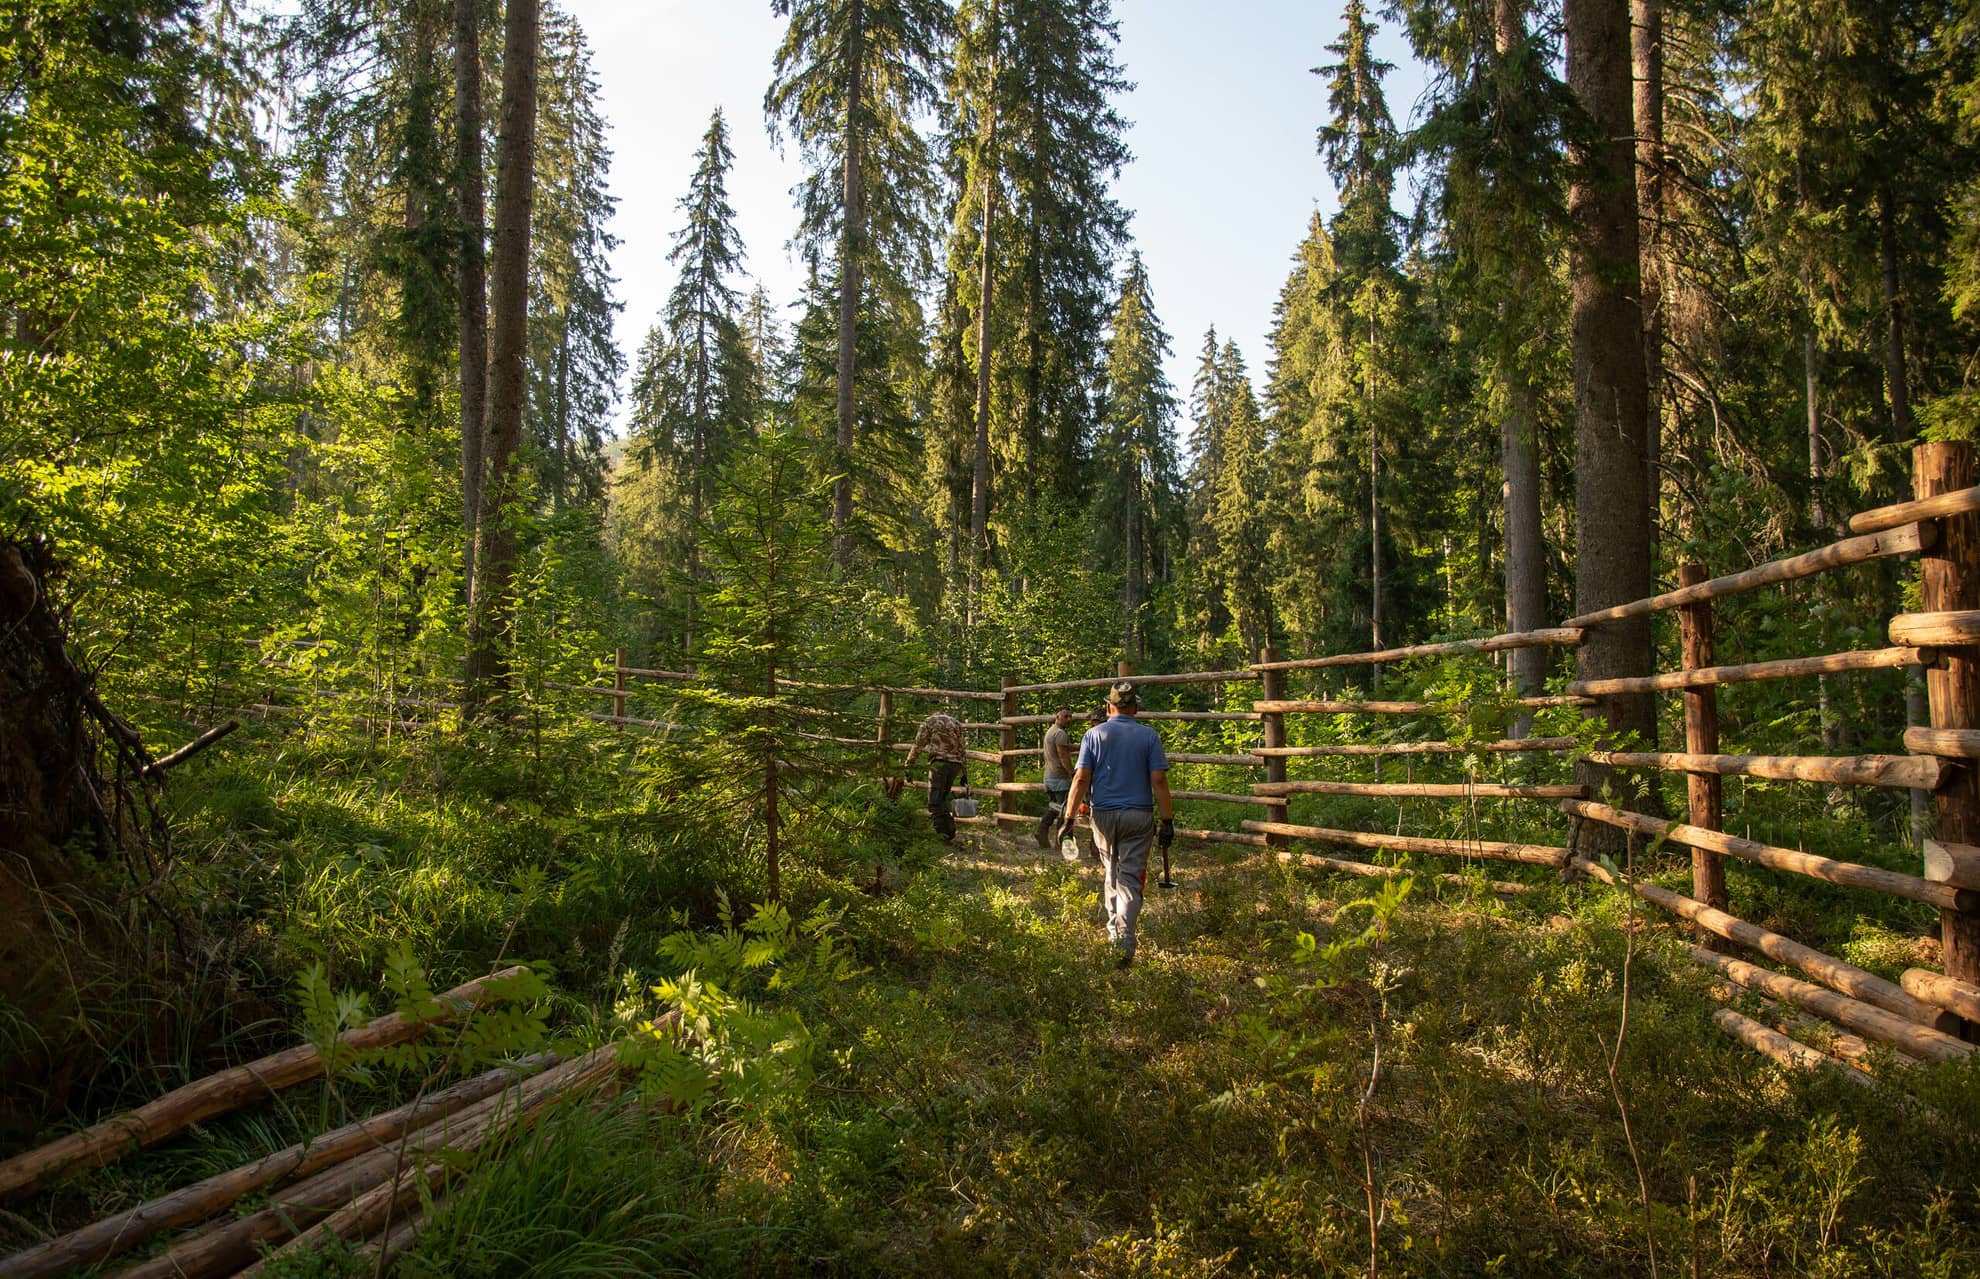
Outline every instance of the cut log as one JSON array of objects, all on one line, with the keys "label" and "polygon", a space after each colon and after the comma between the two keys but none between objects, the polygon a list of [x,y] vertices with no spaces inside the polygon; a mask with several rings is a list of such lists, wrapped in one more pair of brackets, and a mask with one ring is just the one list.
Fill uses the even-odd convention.
[{"label": "cut log", "polygon": [[[0,1163],[0,1198],[11,1197],[39,1187],[65,1171],[111,1163],[134,1150],[154,1145],[204,1120],[268,1098],[276,1092],[322,1075],[325,1063],[315,1045],[300,1045],[192,1082],[142,1106]],[[403,1043],[425,1034],[428,1028],[494,997],[488,988],[524,971],[518,966],[459,985],[438,998],[442,1012],[430,1022],[409,1022],[394,1012],[340,1035],[337,1042],[348,1051],[356,1052]]]},{"label": "cut log", "polygon": [[1310,794],[1388,798],[1460,798],[1580,799],[1587,795],[1586,787],[1570,784],[1443,783],[1369,783],[1297,780],[1279,783],[1259,783],[1252,786],[1254,793],[1262,795]]},{"label": "cut log", "polygon": [[199,753],[238,729],[240,721],[231,719],[208,730],[183,746],[151,762],[140,770],[145,777],[159,775]]},{"label": "cut log", "polygon": [[[1404,875],[1418,875],[1426,873],[1399,867],[1382,866],[1345,859],[1280,850],[1276,855],[1280,861],[1370,878],[1393,878]],[[1493,892],[1508,895],[1517,895],[1529,891],[1530,885],[1513,882],[1491,881],[1487,885]],[[1438,872],[1433,875],[1440,882],[1466,887],[1472,882],[1464,876],[1445,872]]]},{"label": "cut log", "polygon": [[1567,813],[1652,837],[1661,837],[1691,848],[1703,849],[1775,869],[1841,885],[1872,890],[1946,909],[1958,904],[1960,891],[1913,875],[1774,846],[1727,833],[1623,810],[1601,803],[1570,800],[1560,806]]},{"label": "cut log", "polygon": [[[561,1066],[410,1133],[398,1143],[339,1164],[274,1195],[264,1210],[179,1242],[162,1254],[117,1273],[117,1279],[201,1279],[232,1274],[254,1261],[266,1246],[278,1243],[397,1176],[427,1153],[458,1146],[469,1136],[545,1100],[610,1072],[613,1063],[607,1060],[600,1072],[596,1053]],[[677,1022],[678,1012],[670,1012],[661,1023]]]},{"label": "cut log", "polygon": [[1857,1084],[1868,1087],[1876,1085],[1875,1079],[1860,1069],[1838,1060],[1728,1008],[1721,1008],[1713,1014],[1713,1022],[1730,1036],[1783,1065],[1795,1069],[1812,1071],[1827,1068]]},{"label": "cut log", "polygon": [[1924,1001],[1957,1014],[1969,1022],[1980,1024],[1980,986],[1923,969],[1909,968],[1900,976],[1903,990]]},{"label": "cut log", "polygon": [[1711,666],[1641,677],[1588,680],[1569,684],[1568,692],[1585,696],[1657,692],[1823,674],[1930,665],[1933,656],[1930,649],[1903,646],[1737,665]]},{"label": "cut log", "polygon": [[1817,1047],[1822,1051],[1874,1074],[1873,1066],[1881,1065],[1880,1058],[1904,1069],[1914,1068],[1919,1061],[1889,1045],[1878,1045],[1829,1021],[1754,991],[1746,990],[1730,982],[1714,983],[1711,994],[1723,1003],[1732,1003],[1744,999],[1758,1006],[1764,1020],[1775,1029]]},{"label": "cut log", "polygon": [[1356,653],[1330,655],[1311,658],[1255,663],[1252,669],[1259,671],[1311,669],[1352,665],[1376,664],[1463,653],[1486,653],[1523,648],[1551,646],[1576,646],[1582,641],[1582,632],[1572,626],[1498,635],[1480,639],[1442,642]]},{"label": "cut log", "polygon": [[994,793],[1035,793],[1042,792],[1046,789],[1043,783],[1017,782],[1004,782],[1000,781],[990,788]]},{"label": "cut log", "polygon": [[[454,1124],[441,1141],[404,1154],[404,1158],[387,1167],[384,1178],[259,1261],[237,1272],[241,1279],[259,1275],[278,1257],[300,1255],[336,1237],[358,1242],[386,1230],[401,1210],[418,1203],[422,1194],[437,1192],[457,1158],[474,1152],[556,1098],[588,1088],[615,1072],[617,1046],[610,1043],[582,1057],[564,1064],[485,1104],[490,1108],[476,1111],[473,1119]],[[434,1158],[443,1149],[456,1159]]]},{"label": "cut log", "polygon": [[1980,486],[1964,488],[1927,498],[1897,503],[1859,513],[1850,519],[1848,525],[1850,532],[1858,534],[1874,533],[1907,524],[1980,510]]},{"label": "cut log", "polygon": [[[1926,1028],[1943,1032],[1956,1028],[1958,1019],[1904,992],[1897,985],[1805,945],[1659,886],[1616,875],[1600,864],[1582,858],[1572,864],[1604,882],[1625,888],[1639,897],[1726,939],[1799,969],[1834,989]],[[1973,1047],[1945,1035],[1965,1056]]]},{"label": "cut log", "polygon": [[1698,946],[1688,947],[1689,957],[1743,987],[1760,992],[1817,1015],[1925,1061],[1941,1062],[1959,1060],[1971,1055],[1973,1047],[1954,1037],[1859,999]]},{"label": "cut log", "polygon": [[1889,623],[1889,636],[1892,643],[1920,647],[1960,647],[1980,644],[1980,610],[1958,610],[1897,615]]},{"label": "cut log", "polygon": [[[1384,714],[1407,715],[1447,712],[1453,709],[1445,704],[1421,701],[1341,700],[1261,700],[1253,702],[1253,710],[1265,713],[1295,714]],[[1515,699],[1515,704],[1535,709],[1563,706],[1592,706],[1595,699],[1576,696],[1536,696]]]},{"label": "cut log", "polygon": [[1253,748],[1253,753],[1269,758],[1399,756],[1437,754],[1544,752],[1572,751],[1580,744],[1573,737],[1512,739],[1466,743],[1455,743],[1444,741],[1417,741],[1375,744],[1343,744],[1310,746]]},{"label": "cut log", "polygon": [[1584,627],[1637,617],[1815,575],[1824,571],[1874,559],[1919,552],[1935,544],[1937,529],[1935,524],[1911,524],[1874,534],[1843,540],[1807,553],[1777,560],[1757,567],[1569,619],[1564,626]]},{"label": "cut log", "polygon": [[1178,800],[1231,803],[1251,805],[1272,806],[1273,800],[1251,795],[1240,795],[1210,791],[1171,790],[1171,799]]},{"label": "cut log", "polygon": [[680,682],[695,682],[698,677],[691,673],[641,668],[621,667],[617,670],[626,676]]},{"label": "cut log", "polygon": [[[1200,683],[1225,683],[1258,679],[1258,675],[1253,670],[1246,669],[1138,676],[1127,677],[1138,687]],[[1109,677],[1013,686],[1008,691],[1013,694],[1041,693],[1091,688],[1109,688],[1122,677]]]},{"label": "cut log", "polygon": [[1934,882],[1969,890],[1980,890],[1980,847],[1929,839],[1923,845],[1924,878]]},{"label": "cut log", "polygon": [[1243,830],[1366,848],[1508,861],[1559,868],[1567,863],[1568,851],[1564,848],[1517,843],[1390,835],[1384,833],[1341,830],[1293,824],[1247,820],[1241,823]]},{"label": "cut log", "polygon": [[1674,752],[1622,752],[1592,751],[1585,756],[1590,762],[1618,767],[1745,776],[1775,780],[1788,780],[1932,790],[1944,783],[1949,770],[1938,758],[1927,755],[1870,755],[1846,757],[1772,756],[1678,753]]},{"label": "cut log", "polygon": [[1906,729],[1903,740],[1906,750],[1914,753],[1965,759],[1980,759],[1980,730],[1968,729],[1944,729],[1918,726]]},{"label": "cut log", "polygon": [[1268,841],[1264,835],[1248,834],[1206,829],[1188,829],[1179,827],[1176,832],[1178,838],[1213,843],[1228,843],[1259,847],[1265,846]]},{"label": "cut log", "polygon": [[0,1260],[0,1275],[10,1279],[30,1279],[57,1274],[130,1251],[162,1231],[210,1217],[252,1192],[285,1179],[307,1176],[361,1154],[386,1147],[412,1131],[492,1096],[526,1075],[555,1064],[555,1056],[543,1055],[486,1072],[407,1105],[351,1124],[228,1171],[219,1173],[50,1241]]},{"label": "cut log", "polygon": [[1252,754],[1167,753],[1167,758],[1170,763],[1257,767],[1265,764],[1263,758]]}]

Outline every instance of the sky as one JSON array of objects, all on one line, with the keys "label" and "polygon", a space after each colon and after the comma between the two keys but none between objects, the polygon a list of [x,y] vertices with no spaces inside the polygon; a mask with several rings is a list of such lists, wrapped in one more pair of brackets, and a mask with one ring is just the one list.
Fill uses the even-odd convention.
[{"label": "sky", "polygon": [[[1185,401],[1206,328],[1237,342],[1256,381],[1263,380],[1274,303],[1313,211],[1333,212],[1333,190],[1316,152],[1315,133],[1325,114],[1325,84],[1309,68],[1331,60],[1324,48],[1342,29],[1338,6],[1306,0],[1115,0],[1121,39],[1116,57],[1134,88],[1118,102],[1133,157],[1114,189],[1131,216],[1130,233],[1149,270],[1155,308],[1174,342],[1167,374]],[[612,151],[611,188],[619,203],[610,230],[621,242],[612,259],[622,311],[616,333],[630,363],[677,276],[667,257],[682,219],[679,207],[712,109],[723,109],[736,153],[728,189],[747,256],[745,268],[781,309],[799,297],[803,270],[790,242],[798,224],[793,189],[803,174],[797,148],[772,145],[761,106],[783,27],[766,0],[561,0],[588,32]],[[1404,124],[1423,82],[1398,31],[1384,30],[1377,53],[1398,67],[1385,81],[1392,113]]]}]

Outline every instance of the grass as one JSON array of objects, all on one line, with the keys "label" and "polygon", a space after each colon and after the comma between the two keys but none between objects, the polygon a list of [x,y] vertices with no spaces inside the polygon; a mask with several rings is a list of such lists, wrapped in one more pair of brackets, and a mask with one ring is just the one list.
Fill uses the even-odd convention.
[{"label": "grass", "polygon": [[[1535,868],[1489,867],[1533,886],[1517,900],[1419,878],[1381,936],[1368,936],[1370,882],[1293,869],[1229,848],[1179,847],[1176,891],[1151,890],[1138,966],[1115,973],[1098,920],[1095,877],[1029,845],[971,834],[943,850],[913,814],[847,790],[796,833],[791,912],[835,909],[859,973],[838,981],[790,960],[735,974],[734,989],[756,1011],[798,1019],[802,1065],[750,1099],[666,1114],[643,1092],[601,1109],[563,1107],[489,1158],[438,1207],[404,1274],[1342,1275],[1367,1273],[1371,1168],[1378,1270],[1393,1274],[1647,1274],[1730,1275],[1967,1274],[1980,1267],[1980,1070],[1941,1066],[1907,1081],[1924,1105],[1823,1077],[1790,1076],[1715,1031],[1702,978],[1674,953],[1684,939],[1600,886],[1565,887]],[[661,943],[680,928],[710,929],[720,888],[754,883],[749,842],[699,819],[690,797],[643,792],[626,751],[610,740],[573,736],[522,762],[484,753],[249,752],[189,774],[178,795],[187,901],[199,936],[217,940],[258,1015],[220,1022],[228,1059],[295,1036],[287,991],[303,965],[323,961],[338,985],[372,989],[389,946],[409,937],[439,985],[482,970],[499,953],[553,969],[562,1032],[593,1041],[659,1001],[645,990],[680,967]],[[296,1093],[89,1176],[0,1224],[0,1250],[132,1202],[402,1096],[403,1078]],[[1851,914],[1863,902],[1769,889],[1757,874],[1734,893],[1885,973],[1902,964],[1912,920]],[[125,1062],[94,1096],[97,1112],[214,1064],[221,1038],[185,1035],[148,1071]],[[1626,937],[1635,938],[1628,1031],[1610,1088]],[[1366,806],[1312,807],[1311,818],[1343,826],[1394,821]],[[889,866],[884,892],[858,890],[878,859]],[[1384,1068],[1371,1093],[1367,1073],[1378,1035]],[[1668,856],[1663,878],[1681,884],[1684,862]],[[339,1273],[329,1256],[298,1273]]]}]

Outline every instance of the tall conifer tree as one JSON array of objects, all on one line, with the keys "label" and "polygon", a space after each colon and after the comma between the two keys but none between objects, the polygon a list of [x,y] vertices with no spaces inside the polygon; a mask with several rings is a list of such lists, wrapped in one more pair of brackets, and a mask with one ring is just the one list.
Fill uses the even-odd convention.
[{"label": "tall conifer tree", "polygon": [[1146,268],[1138,252],[1129,258],[1109,334],[1094,506],[1095,543],[1103,562],[1119,563],[1123,590],[1123,648],[1129,659],[1144,659],[1150,650],[1148,619],[1152,594],[1167,580],[1181,524],[1180,474],[1173,431],[1177,402],[1162,367],[1170,352],[1169,338],[1154,311]]},{"label": "tall conifer tree", "polygon": [[933,192],[926,145],[914,123],[915,112],[936,99],[935,69],[948,41],[951,16],[943,0],[772,0],[772,12],[789,20],[764,105],[773,131],[790,130],[812,170],[801,186],[801,237],[813,275],[826,279],[828,264],[837,297],[833,414],[837,453],[832,516],[835,564],[843,569],[850,560],[854,450],[860,415],[856,390],[862,307],[876,294],[900,315],[928,264],[928,211]]}]

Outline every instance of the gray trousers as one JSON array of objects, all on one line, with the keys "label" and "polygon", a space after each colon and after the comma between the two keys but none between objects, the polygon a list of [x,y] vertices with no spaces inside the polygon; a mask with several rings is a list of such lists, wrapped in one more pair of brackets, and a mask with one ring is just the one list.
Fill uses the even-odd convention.
[{"label": "gray trousers", "polygon": [[1102,899],[1106,909],[1108,938],[1125,957],[1133,957],[1137,943],[1136,925],[1142,909],[1148,858],[1156,830],[1155,814],[1148,809],[1095,810],[1091,815],[1094,842],[1106,876]]}]

